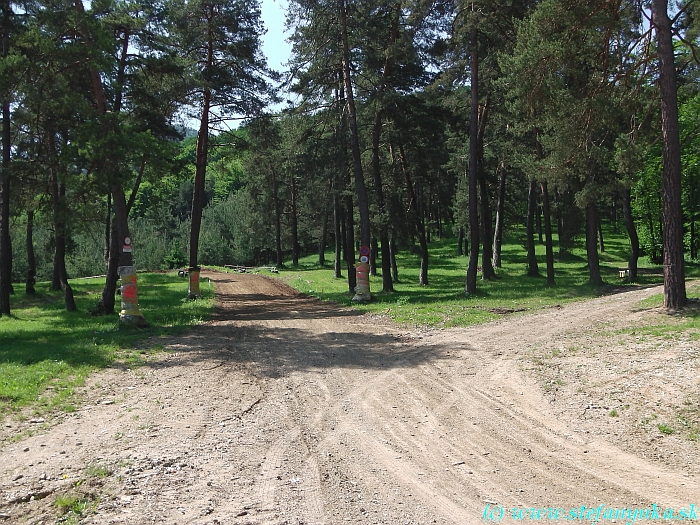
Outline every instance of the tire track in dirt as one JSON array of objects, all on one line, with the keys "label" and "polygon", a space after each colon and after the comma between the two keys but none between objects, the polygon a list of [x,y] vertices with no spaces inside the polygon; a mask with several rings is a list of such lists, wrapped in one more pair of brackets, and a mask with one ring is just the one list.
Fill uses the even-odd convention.
[{"label": "tire track in dirt", "polygon": [[[213,320],[166,344],[174,353],[159,357],[140,371],[108,371],[95,377],[88,389],[94,406],[86,414],[92,427],[70,419],[22,443],[22,447],[45,452],[23,455],[21,447],[4,447],[7,466],[0,485],[8,500],[29,489],[23,480],[32,480],[34,490],[67,491],[67,484],[59,485],[60,471],[50,470],[49,480],[36,484],[51,456],[70,443],[72,472],[81,472],[90,462],[105,461],[114,473],[93,487],[102,497],[89,523],[144,523],[336,525],[343,522],[396,524],[443,523],[464,525],[481,519],[485,505],[570,508],[600,504],[636,507],[696,503],[700,488],[695,477],[622,450],[602,436],[580,432],[580,421],[567,418],[525,366],[525,354],[534,346],[555,344],[577,334],[590,339],[589,328],[604,326],[619,315],[633,323],[644,314],[632,311],[635,303],[658,290],[641,290],[521,316],[467,329],[410,332],[385,322],[303,297],[281,283],[260,276],[206,273],[217,285],[218,306]],[[50,498],[0,507],[17,519],[44,520],[53,513]],[[110,392],[123,392],[123,399],[105,406],[99,403]]]}]

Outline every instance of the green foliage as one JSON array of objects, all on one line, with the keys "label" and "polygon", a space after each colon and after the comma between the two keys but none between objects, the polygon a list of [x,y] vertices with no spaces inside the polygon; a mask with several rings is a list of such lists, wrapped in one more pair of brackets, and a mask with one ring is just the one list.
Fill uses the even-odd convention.
[{"label": "green foliage", "polygon": [[[318,298],[384,316],[401,324],[446,327],[466,326],[496,319],[503,315],[554,307],[573,301],[589,298],[629,285],[618,280],[618,268],[626,262],[627,241],[624,236],[605,230],[609,248],[601,258],[601,269],[604,279],[612,284],[599,289],[588,284],[585,249],[577,244],[565,258],[556,262],[557,282],[556,287],[547,287],[544,277],[527,277],[526,259],[521,246],[521,239],[517,234],[505,238],[502,251],[503,267],[498,270],[498,280],[480,282],[478,293],[473,297],[465,298],[463,291],[467,259],[456,255],[455,240],[441,240],[430,244],[431,279],[429,286],[418,286],[419,256],[404,251],[399,253],[397,259],[401,283],[395,283],[395,293],[373,292],[373,302],[358,304],[352,303],[345,279],[334,279],[332,270],[318,267],[313,257],[303,258],[297,269],[282,269],[277,276],[300,291]],[[640,277],[642,284],[663,283],[663,275],[657,273]],[[544,246],[538,244],[535,250],[539,259],[544,258]],[[371,279],[371,286],[374,291],[382,280],[378,277]]]},{"label": "green foliage", "polygon": [[659,431],[663,434],[668,435],[675,433],[675,430],[671,427],[665,424],[658,424],[657,427]]},{"label": "green foliage", "polygon": [[[250,0],[165,0],[153,3],[85,2],[84,27],[76,21],[78,2],[58,8],[43,2],[26,4],[22,16],[12,16],[13,36],[8,56],[0,60],[0,92],[12,94],[12,282],[21,283],[27,274],[26,210],[35,211],[34,241],[38,281],[52,278],[55,222],[47,187],[48,176],[54,174],[65,191],[65,205],[56,216],[67,221],[67,267],[70,278],[105,273],[104,244],[108,187],[117,181],[127,196],[141,180],[129,217],[136,267],[155,270],[182,267],[190,251],[190,226],[197,147],[196,132],[172,125],[179,111],[198,119],[206,91],[212,95],[209,147],[199,248],[201,264],[251,264],[272,262],[278,234],[283,257],[314,252],[325,231],[326,247],[333,244],[333,196],[340,198],[339,216],[355,216],[355,209],[344,210],[346,197],[357,200],[349,169],[344,100],[338,91],[339,35],[337,1],[296,0],[290,3],[294,47],[292,89],[299,97],[297,106],[247,122],[237,130],[224,129],[225,119],[234,115],[261,115],[271,97],[269,72],[260,51],[260,3]],[[398,243],[410,244],[416,234],[413,212],[424,218],[428,236],[447,238],[468,222],[464,173],[468,160],[470,42],[473,28],[478,29],[480,111],[486,125],[481,169],[492,194],[500,168],[507,172],[505,229],[515,236],[524,218],[528,179],[548,180],[560,251],[557,272],[565,276],[569,264],[583,264],[577,247],[585,225],[581,207],[595,201],[606,220],[619,211],[620,192],[631,187],[633,211],[643,252],[653,263],[662,261],[661,151],[655,90],[650,80],[656,74],[638,4],[551,0],[496,3],[479,0],[469,4],[432,1],[403,4],[342,2],[347,10],[362,163],[368,168],[377,160],[384,207],[370,184],[368,198],[374,235],[387,224]],[[679,92],[686,249],[698,260],[698,217],[700,213],[699,68],[679,43]],[[104,83],[108,113],[97,112],[90,66]],[[691,42],[698,38],[693,8],[680,17],[679,31]],[[438,264],[429,270],[448,293],[460,295],[461,279],[448,282]],[[371,131],[380,123],[379,154],[372,159]],[[210,64],[204,51],[210,42],[216,49]],[[431,260],[440,262],[442,254],[431,247]],[[485,295],[494,293],[492,283],[483,283]],[[624,265],[621,247],[613,264]],[[407,174],[416,198],[407,190]]]},{"label": "green foliage", "polygon": [[140,308],[150,325],[149,329],[135,330],[120,326],[117,316],[94,317],[89,314],[103,283],[98,279],[81,279],[71,281],[79,313],[65,312],[60,293],[46,291],[47,283],[38,283],[38,293],[33,297],[17,296],[13,316],[0,318],[0,413],[6,413],[27,406],[32,406],[39,411],[55,408],[70,409],[75,391],[91,371],[109,366],[117,361],[135,365],[142,361],[145,350],[135,351],[132,345],[146,337],[176,333],[205,319],[213,304],[213,290],[203,286],[204,301],[184,301],[186,282],[172,274],[138,274]]},{"label": "green foliage", "polygon": [[60,517],[59,522],[68,525],[77,524],[94,510],[99,502],[99,498],[91,494],[73,494],[71,495],[61,495],[56,497],[54,504],[58,509]]},{"label": "green foliage", "polygon": [[99,463],[92,463],[85,469],[84,473],[86,477],[93,478],[104,478],[109,477],[112,473],[111,469],[107,466],[103,464]]},{"label": "green foliage", "polygon": [[183,267],[187,262],[187,258],[185,253],[183,249],[176,240],[169,253],[162,261],[167,265],[167,269],[171,269]]}]

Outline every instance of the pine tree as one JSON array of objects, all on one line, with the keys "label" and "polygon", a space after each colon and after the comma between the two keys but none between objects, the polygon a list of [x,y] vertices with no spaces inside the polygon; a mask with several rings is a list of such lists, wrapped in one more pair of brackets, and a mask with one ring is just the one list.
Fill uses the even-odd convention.
[{"label": "pine tree", "polygon": [[189,263],[190,267],[190,298],[198,297],[199,257],[199,240],[204,204],[206,170],[208,161],[210,132],[213,127],[219,128],[225,125],[226,119],[236,115],[255,115],[260,113],[264,106],[264,99],[270,92],[266,79],[271,75],[260,50],[260,36],[263,32],[259,3],[255,0],[197,0],[192,2],[181,0],[174,0],[170,5],[170,25],[171,43],[190,66],[191,91],[195,94],[191,102],[197,111],[199,119],[191,218]]},{"label": "pine tree", "polygon": [[671,309],[682,309],[686,303],[683,234],[683,217],[681,205],[681,154],[678,119],[678,101],[676,81],[676,69],[674,57],[673,30],[668,13],[668,0],[652,0],[652,22],[655,28],[659,61],[659,82],[661,107],[661,121],[663,141],[663,193],[664,227],[663,252],[664,262],[664,307]]}]

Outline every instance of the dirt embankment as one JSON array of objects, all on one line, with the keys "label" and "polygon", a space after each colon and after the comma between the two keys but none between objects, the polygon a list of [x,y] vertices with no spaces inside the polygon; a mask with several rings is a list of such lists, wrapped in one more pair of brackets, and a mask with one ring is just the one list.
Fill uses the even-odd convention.
[{"label": "dirt embankment", "polygon": [[[539,521],[567,521],[550,509],[602,508],[600,521],[608,508],[673,507],[676,517],[693,503],[700,511],[700,454],[694,436],[700,426],[697,341],[682,336],[666,341],[618,330],[645,322],[662,313],[635,311],[636,303],[659,289],[644,289],[532,314],[506,317],[500,322],[459,330],[405,330],[380,318],[363,316],[303,297],[277,281],[254,275],[210,273],[220,300],[214,319],[176,340],[161,340],[168,350],[136,370],[114,368],[92,377],[84,392],[86,403],[77,413],[55,418],[44,432],[0,448],[0,523],[55,523],[58,495],[88,504],[84,524],[252,524],[429,523],[472,524],[505,511],[504,524],[539,517],[528,509],[546,508]],[[6,437],[34,423],[5,420],[1,436]]]}]

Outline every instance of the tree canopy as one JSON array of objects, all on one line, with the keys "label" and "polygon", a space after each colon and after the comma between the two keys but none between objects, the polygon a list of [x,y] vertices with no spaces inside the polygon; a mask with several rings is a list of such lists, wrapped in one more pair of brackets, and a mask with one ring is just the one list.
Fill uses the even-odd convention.
[{"label": "tree canopy", "polygon": [[[2,162],[0,166],[0,315],[9,313],[13,283],[25,281],[27,294],[40,279],[63,291],[68,310],[71,306],[70,276],[107,273],[98,313],[113,313],[118,268],[133,265],[149,269],[187,267],[193,275],[201,264],[296,265],[302,254],[317,252],[322,266],[327,248],[333,249],[335,276],[347,271],[348,291],[356,291],[357,249],[373,274],[382,274],[382,291],[389,294],[399,278],[395,262],[397,250],[413,250],[421,255],[420,283],[428,286],[431,237],[453,238],[458,253],[468,252],[465,292],[478,292],[477,277],[497,279],[503,232],[521,234],[528,275],[539,276],[536,242],[546,245],[547,283],[555,287],[555,264],[579,241],[585,242],[590,284],[601,286],[600,253],[605,250],[602,223],[616,227],[620,214],[630,239],[629,280],[635,281],[641,255],[665,268],[665,306],[678,309],[685,304],[684,261],[698,258],[699,177],[697,152],[699,111],[697,6],[684,0],[671,10],[667,1],[599,0],[504,2],[432,0],[379,1],[292,0],[287,15],[292,51],[286,76],[269,70],[261,50],[262,25],[258,0],[103,0],[91,2],[2,1],[2,52],[0,56],[0,103],[2,107]],[[276,88],[290,89],[297,97],[281,110]],[[124,249],[124,239],[133,237],[134,251]],[[196,282],[190,281],[189,297],[197,297]]]}]

